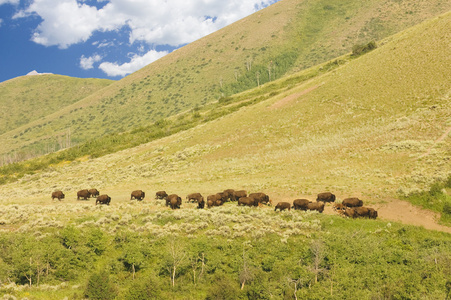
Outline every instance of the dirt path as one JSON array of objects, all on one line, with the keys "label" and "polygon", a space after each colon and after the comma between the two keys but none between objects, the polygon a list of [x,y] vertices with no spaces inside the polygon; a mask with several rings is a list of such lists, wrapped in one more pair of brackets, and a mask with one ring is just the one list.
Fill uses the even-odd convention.
[{"label": "dirt path", "polygon": [[[440,214],[427,210],[421,208],[413,205],[408,202],[397,199],[388,199],[388,203],[369,205],[378,211],[378,218],[387,221],[393,221],[402,223],[408,225],[420,226],[426,229],[451,233],[451,227],[449,227],[438,224],[438,219],[440,218]],[[331,205],[327,205],[325,209],[324,213],[331,215],[336,214]]]}]

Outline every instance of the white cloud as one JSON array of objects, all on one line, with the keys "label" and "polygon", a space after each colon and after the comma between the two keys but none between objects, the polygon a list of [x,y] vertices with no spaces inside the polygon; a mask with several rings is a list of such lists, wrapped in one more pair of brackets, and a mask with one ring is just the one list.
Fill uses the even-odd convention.
[{"label": "white cloud", "polygon": [[24,10],[16,14],[16,18],[32,15],[39,15],[43,20],[38,26],[32,38],[34,42],[48,46],[56,45],[63,49],[73,44],[87,41],[95,31],[112,31],[120,29],[124,26],[130,30],[129,39],[130,43],[137,41],[143,41],[151,45],[165,44],[173,46],[177,46],[188,43],[217,30],[235,21],[248,15],[257,10],[278,1],[276,0],[193,0],[189,1],[181,0],[162,1],[158,0],[110,0],[106,5],[99,9],[73,0],[32,0],[31,5]]},{"label": "white cloud", "polygon": [[90,57],[86,57],[83,55],[80,59],[80,67],[85,70],[88,70],[93,68],[94,63],[98,62],[102,60],[102,56],[96,54]]},{"label": "white cloud", "polygon": [[109,76],[115,77],[116,76],[124,76],[134,72],[153,62],[169,53],[165,51],[160,52],[152,50],[141,56],[135,55],[131,58],[130,62],[119,65],[118,63],[104,62],[100,64],[99,68]]}]

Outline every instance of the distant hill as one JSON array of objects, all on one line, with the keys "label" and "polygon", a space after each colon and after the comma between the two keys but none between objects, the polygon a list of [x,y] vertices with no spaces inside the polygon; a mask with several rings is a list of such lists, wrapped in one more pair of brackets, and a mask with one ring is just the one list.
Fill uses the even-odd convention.
[{"label": "distant hill", "polygon": [[47,149],[59,149],[58,137],[65,136],[70,132],[70,144],[73,145],[111,133],[128,131],[190,110],[254,87],[317,64],[351,51],[353,45],[381,39],[426,19],[450,10],[451,3],[440,1],[398,1],[386,0],[358,1],[348,0],[333,4],[324,0],[303,1],[297,0],[284,0],[176,51],[100,91],[87,95],[78,102],[54,110],[33,122],[18,124],[0,136],[0,155],[16,153],[41,153]]},{"label": "distant hill", "polygon": [[66,76],[47,74],[30,73],[26,76],[19,77],[0,83],[0,110],[2,113],[0,120],[0,134],[4,133],[47,116],[83,99],[87,96],[92,94],[109,85],[115,81],[102,79],[86,79],[74,78]]}]

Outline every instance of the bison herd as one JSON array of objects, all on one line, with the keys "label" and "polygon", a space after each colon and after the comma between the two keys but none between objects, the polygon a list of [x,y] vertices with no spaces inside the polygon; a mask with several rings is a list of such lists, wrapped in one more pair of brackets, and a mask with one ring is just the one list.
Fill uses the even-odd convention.
[{"label": "bison herd", "polygon": [[[221,192],[207,196],[206,202],[201,193],[193,193],[186,196],[186,202],[191,203],[197,203],[197,209],[204,209],[206,204],[208,208],[216,206],[221,206],[226,202],[237,202],[237,206],[248,206],[253,207],[263,205],[271,206],[272,202],[267,194],[261,192],[247,194],[246,190],[238,190],[228,189]],[[280,211],[293,209],[306,211],[308,210],[323,213],[326,203],[335,202],[336,198],[335,195],[329,192],[325,192],[317,194],[316,203],[305,199],[295,199],[292,203],[286,202],[278,202],[275,207],[274,211]],[[373,219],[377,218],[377,211],[372,208],[367,207],[363,207],[363,201],[357,198],[346,198],[340,203],[334,203],[333,209],[342,216],[353,218],[364,217]],[[88,200],[89,198],[96,197],[96,204],[110,204],[111,198],[106,194],[102,194],[96,189],[84,189],[77,192],[77,200]],[[155,195],[155,199],[165,200],[165,204],[172,209],[180,209],[182,202],[182,198],[176,194],[172,194],[168,195],[165,191],[158,191]],[[134,200],[142,201],[145,196],[145,192],[141,190],[136,190],[131,193],[130,200]],[[56,198],[59,200],[66,198],[62,191],[56,191],[52,193],[52,200]]]}]

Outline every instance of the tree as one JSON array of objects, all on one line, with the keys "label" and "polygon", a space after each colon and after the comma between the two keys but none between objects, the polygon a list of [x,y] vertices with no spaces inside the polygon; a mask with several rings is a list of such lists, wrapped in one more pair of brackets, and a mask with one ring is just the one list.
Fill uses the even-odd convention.
[{"label": "tree", "polygon": [[316,240],[312,242],[310,249],[312,257],[313,263],[311,267],[310,268],[311,270],[314,274],[314,283],[316,284],[318,281],[318,275],[323,272],[324,272],[325,269],[321,267],[321,265],[325,256],[325,250],[323,242],[319,240]]},{"label": "tree", "polygon": [[170,273],[171,280],[171,284],[174,288],[175,284],[175,280],[177,273],[177,269],[185,263],[186,257],[187,255],[183,248],[176,244],[175,239],[172,239],[169,243],[169,256],[166,264],[168,272]]},{"label": "tree", "polygon": [[117,294],[116,290],[114,286],[110,281],[108,272],[105,270],[101,270],[101,271],[94,273],[88,278],[87,285],[85,289],[84,296],[90,299],[107,300],[115,298]]}]

